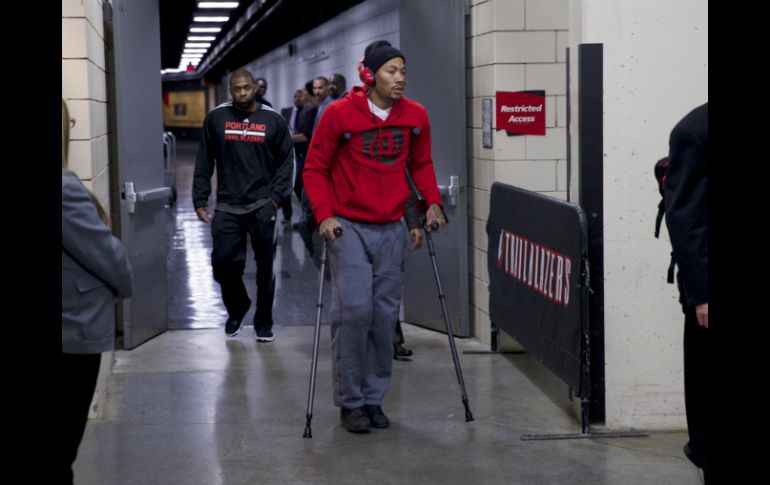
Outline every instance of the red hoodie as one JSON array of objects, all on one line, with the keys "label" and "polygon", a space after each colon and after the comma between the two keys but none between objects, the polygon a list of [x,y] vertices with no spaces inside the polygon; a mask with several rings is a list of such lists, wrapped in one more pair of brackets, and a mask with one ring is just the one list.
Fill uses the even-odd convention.
[{"label": "red hoodie", "polygon": [[383,121],[370,110],[363,86],[356,86],[348,95],[327,107],[312,137],[303,172],[304,186],[318,223],[336,215],[360,222],[381,224],[396,221],[404,215],[405,203],[411,193],[405,176],[407,166],[418,189],[422,192],[427,204],[441,204],[441,198],[437,187],[431,154],[430,127],[427,113],[422,105],[405,97],[395,101],[387,119]]}]

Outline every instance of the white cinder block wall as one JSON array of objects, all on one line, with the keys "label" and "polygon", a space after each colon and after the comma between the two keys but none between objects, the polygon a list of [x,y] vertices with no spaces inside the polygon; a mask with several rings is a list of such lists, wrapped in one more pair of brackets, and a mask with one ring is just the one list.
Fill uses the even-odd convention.
[{"label": "white cinder block wall", "polygon": [[[106,71],[102,6],[102,0],[62,0],[62,96],[66,101],[72,118],[76,119],[76,124],[70,131],[69,166],[100,201],[105,210],[110,211],[109,194]],[[97,417],[106,392],[106,384],[113,366],[113,353],[109,352],[102,356],[99,376],[89,413],[91,419]]]},{"label": "white cinder block wall", "polygon": [[70,167],[94,193],[109,212],[108,145],[107,116],[106,73],[102,5],[102,0],[62,0],[62,96],[67,102],[70,112],[70,116],[76,120],[76,125],[70,130],[69,161]]},{"label": "white cinder block wall", "polygon": [[[569,10],[568,0],[472,0],[467,35],[468,164],[470,209],[469,215],[471,311],[474,336],[489,345],[490,325],[488,303],[487,239],[485,226],[489,213],[489,199],[492,182],[499,181],[562,199],[567,199],[566,160],[566,56]],[[546,90],[546,136],[509,136],[503,131],[493,131],[493,149],[482,148],[481,106],[483,97],[495,98],[495,91],[520,91],[525,90]]]},{"label": "white cinder block wall", "polygon": [[[604,55],[604,245],[605,287],[606,412],[608,426],[633,426],[652,429],[685,427],[682,362],[683,316],[677,302],[677,289],[665,282],[670,245],[664,228],[660,240],[653,239],[654,224],[659,197],[653,172],[654,163],[668,153],[669,134],[676,122],[692,109],[708,100],[708,5],[706,0],[628,2],[624,0],[572,0],[570,6],[570,39],[572,67],[576,67],[578,43],[602,43]],[[577,133],[576,116],[571,131]],[[573,143],[573,161],[578,148]]]}]

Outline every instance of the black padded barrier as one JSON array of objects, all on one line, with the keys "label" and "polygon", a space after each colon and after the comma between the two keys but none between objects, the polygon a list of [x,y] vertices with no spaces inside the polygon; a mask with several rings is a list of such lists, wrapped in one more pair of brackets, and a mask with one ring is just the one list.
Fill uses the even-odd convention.
[{"label": "black padded barrier", "polygon": [[588,391],[581,375],[581,362],[584,300],[582,292],[587,291],[582,278],[584,260],[587,254],[587,234],[586,221],[581,206],[497,182],[492,185],[489,219],[487,223],[489,284],[490,297],[489,304],[491,321],[515,339],[533,356],[584,397]]}]

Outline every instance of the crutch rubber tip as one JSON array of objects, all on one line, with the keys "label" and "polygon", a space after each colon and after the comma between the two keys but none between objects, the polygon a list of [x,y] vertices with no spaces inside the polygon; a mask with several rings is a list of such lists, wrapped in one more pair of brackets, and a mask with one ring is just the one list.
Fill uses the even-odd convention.
[{"label": "crutch rubber tip", "polygon": [[312,434],[310,426],[306,427],[303,434],[303,438],[312,438]]},{"label": "crutch rubber tip", "polygon": [[462,401],[465,408],[465,417],[466,422],[470,422],[474,420],[470,410],[469,405],[467,398],[464,398]]},{"label": "crutch rubber tip", "polygon": [[341,237],[343,233],[343,229],[340,227],[338,227],[333,230],[335,237]]}]

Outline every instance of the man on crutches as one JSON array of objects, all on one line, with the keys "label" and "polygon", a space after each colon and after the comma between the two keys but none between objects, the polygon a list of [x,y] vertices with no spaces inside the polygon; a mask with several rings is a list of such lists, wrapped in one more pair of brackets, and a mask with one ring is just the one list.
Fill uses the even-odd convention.
[{"label": "man on crutches", "polygon": [[[349,432],[367,432],[372,428],[387,428],[390,422],[382,410],[382,402],[390,382],[393,352],[393,339],[403,284],[405,250],[407,233],[402,218],[410,191],[406,178],[407,167],[416,186],[424,195],[426,206],[426,229],[440,227],[445,223],[431,155],[430,127],[425,107],[403,96],[406,80],[405,56],[386,41],[376,41],[368,46],[358,68],[364,86],[357,86],[344,97],[326,108],[312,139],[303,173],[305,188],[316,218],[320,222],[319,233],[326,239],[332,282],[332,298],[330,311],[334,402],[341,410],[341,423]],[[335,235],[337,229],[344,229],[342,238]]]}]

